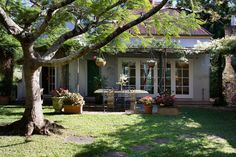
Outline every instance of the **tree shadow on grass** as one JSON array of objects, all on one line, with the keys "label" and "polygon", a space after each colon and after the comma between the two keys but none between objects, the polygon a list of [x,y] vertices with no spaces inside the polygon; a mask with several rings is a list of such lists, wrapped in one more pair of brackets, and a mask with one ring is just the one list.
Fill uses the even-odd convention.
[{"label": "tree shadow on grass", "polygon": [[20,143],[15,143],[1,146],[0,144],[0,148],[13,147],[14,146],[21,145],[26,143],[28,142],[18,142]]},{"label": "tree shadow on grass", "polygon": [[[235,124],[235,113],[221,113],[214,111],[210,111],[203,109],[183,109],[182,115],[176,116],[170,116],[148,115],[139,115],[142,117],[142,121],[133,125],[127,125],[123,128],[107,135],[115,139],[114,141],[100,142],[102,141],[93,144],[84,146],[85,151],[82,153],[78,153],[74,156],[78,157],[83,155],[96,156],[104,156],[105,153],[111,151],[122,151],[127,153],[127,156],[132,156],[163,157],[171,156],[180,157],[190,157],[188,156],[197,157],[231,157],[236,156],[235,141],[231,137],[235,134],[235,126],[231,126]],[[226,140],[226,143],[219,143],[207,139],[208,136],[218,136]],[[146,145],[150,146],[143,150],[136,150],[132,148],[136,145]],[[165,138],[170,140],[166,143],[158,143],[154,141],[159,138]],[[226,129],[234,129],[232,132]],[[227,146],[226,150],[222,149]],[[199,124],[196,126],[192,125],[194,124]],[[218,115],[218,118],[214,117]],[[116,142],[116,145],[112,144]]]},{"label": "tree shadow on grass", "polygon": [[231,111],[223,111],[219,110],[203,109],[197,108],[191,110],[191,115],[187,108],[183,108],[183,117],[191,119],[194,123],[199,123],[201,127],[193,129],[192,131],[196,132],[203,133],[210,135],[214,135],[215,137],[219,137],[226,140],[232,147],[236,149],[236,131],[235,133],[236,127],[236,113]]},{"label": "tree shadow on grass", "polygon": [[18,108],[18,109],[23,107],[14,106],[10,106],[6,105],[8,106],[0,106],[0,115],[13,116],[15,116],[22,115],[22,111],[15,111],[14,108]]}]

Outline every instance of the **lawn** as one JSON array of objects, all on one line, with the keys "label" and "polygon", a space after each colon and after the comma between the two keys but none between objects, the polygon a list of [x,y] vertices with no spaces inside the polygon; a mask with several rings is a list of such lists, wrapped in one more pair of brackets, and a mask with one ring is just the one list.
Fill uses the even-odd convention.
[{"label": "lawn", "polygon": [[[236,113],[231,111],[221,111],[197,108],[181,108],[181,114],[177,116],[143,115],[141,114],[126,115],[122,114],[93,114],[71,115],[55,115],[50,107],[44,107],[44,112],[46,117],[61,124],[66,128],[61,135],[44,136],[36,135],[32,136],[27,142],[24,137],[16,136],[0,136],[0,156],[7,157],[18,156],[37,157],[41,156],[58,157],[64,156],[68,157],[72,156],[79,157],[105,156],[110,153],[123,153],[127,156],[134,157],[141,157],[145,156],[150,157],[198,157],[236,157]],[[0,124],[8,123],[20,118],[24,108],[13,106],[0,106]],[[92,144],[77,144],[74,142],[66,142],[66,137],[73,136],[91,138],[95,140]]]}]

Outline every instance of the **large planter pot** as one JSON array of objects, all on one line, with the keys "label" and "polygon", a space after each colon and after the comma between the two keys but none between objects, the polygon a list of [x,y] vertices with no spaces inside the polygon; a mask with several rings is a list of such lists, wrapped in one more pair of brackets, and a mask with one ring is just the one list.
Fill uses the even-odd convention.
[{"label": "large planter pot", "polygon": [[63,105],[63,101],[64,97],[52,97],[52,101],[53,107],[56,113],[58,113],[62,112]]},{"label": "large planter pot", "polygon": [[0,104],[3,105],[9,104],[10,100],[10,97],[8,96],[0,96]]},{"label": "large planter pot", "polygon": [[152,106],[148,105],[144,105],[144,109],[145,113],[150,114],[152,114]]},{"label": "large planter pot", "polygon": [[158,107],[157,112],[158,114],[163,115],[178,115],[179,113],[179,111],[177,107]]},{"label": "large planter pot", "polygon": [[75,113],[82,114],[83,110],[83,105],[64,105],[64,113]]}]

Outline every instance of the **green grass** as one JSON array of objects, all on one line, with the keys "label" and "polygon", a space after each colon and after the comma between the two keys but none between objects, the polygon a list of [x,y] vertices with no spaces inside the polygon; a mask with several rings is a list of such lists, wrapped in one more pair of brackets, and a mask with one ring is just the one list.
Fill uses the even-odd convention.
[{"label": "green grass", "polygon": [[[181,108],[181,114],[177,116],[144,115],[138,114],[129,115],[107,114],[58,115],[52,114],[53,110],[49,107],[45,107],[44,111],[45,115],[48,119],[56,121],[66,127],[62,135],[43,136],[39,135],[35,135],[31,137],[30,142],[25,142],[25,137],[15,136],[0,136],[0,156],[7,157],[17,156],[25,157],[23,156],[37,157],[42,156],[57,157],[66,156],[64,157],[77,156],[103,156],[105,152],[114,151],[119,151],[126,152],[129,157],[141,157],[145,156],[150,157],[190,157],[236,157],[236,113],[228,111],[220,111],[196,108]],[[9,106],[0,106],[0,124],[10,123],[20,118],[24,108]],[[67,137],[72,135],[79,136],[90,136],[95,138],[95,143],[80,145],[73,143],[67,143],[63,140]],[[143,151],[138,151],[132,150],[132,145],[147,144],[150,148]],[[153,141],[158,138],[165,138],[171,141],[165,144],[158,144]],[[191,138],[180,138],[188,136]]]}]

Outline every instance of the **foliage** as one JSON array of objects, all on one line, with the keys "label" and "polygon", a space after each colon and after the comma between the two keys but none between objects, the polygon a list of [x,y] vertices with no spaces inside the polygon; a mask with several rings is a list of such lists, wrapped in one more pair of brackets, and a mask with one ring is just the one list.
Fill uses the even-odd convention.
[{"label": "foliage", "polygon": [[84,105],[85,104],[85,100],[84,102],[82,95],[81,97],[80,93],[69,93],[65,95],[63,99],[63,105]]},{"label": "foliage", "polygon": [[236,9],[235,10],[236,1],[232,0],[226,0],[228,1],[222,0],[192,0],[188,1],[184,0],[177,0],[177,7],[181,7],[187,9],[185,10],[193,11],[197,14],[199,18],[205,22],[203,26],[204,27],[213,34],[213,38],[220,38],[224,37],[224,30],[225,26],[230,24],[230,21],[231,15],[235,13]]},{"label": "foliage", "polygon": [[106,86],[107,78],[100,75],[99,76],[95,76],[94,78],[94,82],[96,85],[96,89],[105,88]]},{"label": "foliage", "polygon": [[139,98],[139,102],[143,103],[145,105],[152,106],[153,98],[150,96],[146,96],[142,97],[140,100]]},{"label": "foliage", "polygon": [[68,89],[60,88],[56,89],[55,89],[51,91],[51,95],[54,97],[61,97],[67,95],[68,95],[69,91]]},{"label": "foliage", "polygon": [[230,54],[234,54],[236,51],[236,36],[227,36],[225,37],[220,39],[216,39],[212,41],[212,42],[208,44],[210,45],[206,45],[206,47],[202,46],[204,47],[201,47],[206,49],[206,51],[211,52],[217,54],[215,53]]},{"label": "foliage", "polygon": [[162,107],[163,106],[173,106],[175,102],[175,95],[171,95],[167,92],[165,92],[159,96],[157,96],[156,101],[157,104]]}]

